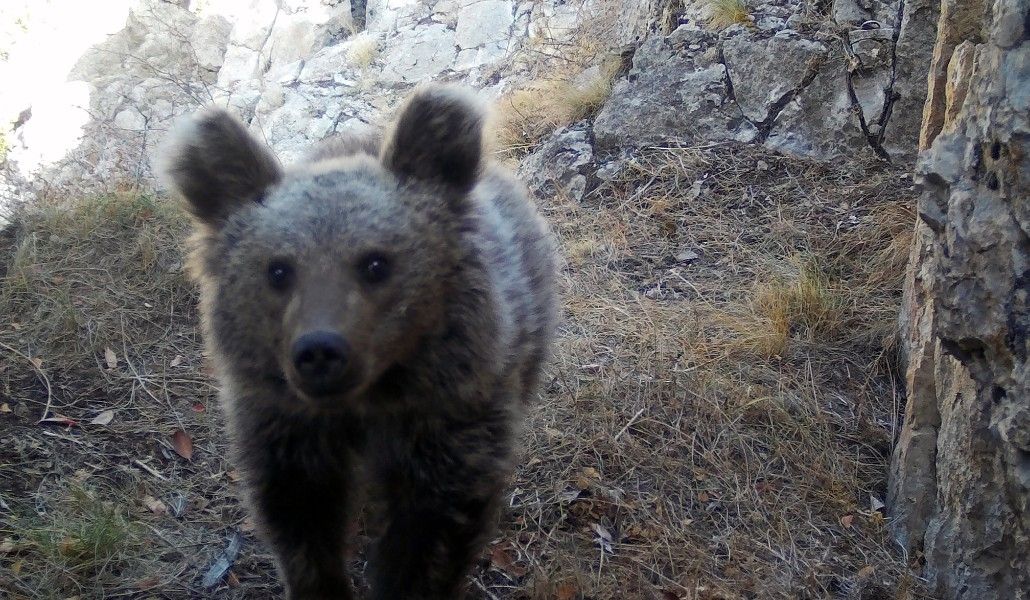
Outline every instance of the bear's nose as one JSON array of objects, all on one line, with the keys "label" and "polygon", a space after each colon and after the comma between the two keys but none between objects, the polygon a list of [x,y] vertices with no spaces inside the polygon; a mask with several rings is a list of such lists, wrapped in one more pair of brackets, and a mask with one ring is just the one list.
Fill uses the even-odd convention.
[{"label": "bear's nose", "polygon": [[315,390],[325,393],[330,393],[342,383],[348,363],[349,346],[345,339],[337,333],[325,331],[318,331],[302,335],[293,343],[292,352],[294,367],[302,379]]}]

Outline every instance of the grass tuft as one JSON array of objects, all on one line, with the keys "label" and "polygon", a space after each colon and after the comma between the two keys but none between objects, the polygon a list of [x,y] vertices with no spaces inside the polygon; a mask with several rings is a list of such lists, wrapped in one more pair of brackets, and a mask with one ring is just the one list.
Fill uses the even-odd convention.
[{"label": "grass tuft", "polygon": [[538,80],[525,85],[501,98],[497,107],[497,121],[495,129],[495,146],[502,155],[517,157],[529,153],[539,140],[556,129],[593,116],[600,110],[612,90],[614,75],[614,66],[603,66],[578,81],[559,79]]},{"label": "grass tuft", "polygon": [[350,46],[347,54],[348,60],[353,66],[364,69],[369,67],[379,55],[379,41],[374,37],[367,34],[361,34],[356,36],[349,42]]},{"label": "grass tuft", "polygon": [[750,24],[750,15],[747,6],[743,0],[709,0],[708,7],[709,12],[708,21],[709,26],[714,29],[720,31],[736,24],[746,25]]}]

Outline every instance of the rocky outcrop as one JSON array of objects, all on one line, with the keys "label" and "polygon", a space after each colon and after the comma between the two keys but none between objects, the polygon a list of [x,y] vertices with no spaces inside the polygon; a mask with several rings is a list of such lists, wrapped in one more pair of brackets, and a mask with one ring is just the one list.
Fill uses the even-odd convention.
[{"label": "rocky outcrop", "polygon": [[893,72],[890,88],[890,121],[885,130],[883,140],[884,149],[891,155],[912,155],[914,148],[914,140],[918,140],[924,106],[927,96],[927,77],[937,33],[937,24],[940,11],[941,0],[904,0],[900,9],[900,22],[893,55]]},{"label": "rocky outcrop", "polygon": [[924,191],[918,206],[919,221],[911,257],[901,324],[907,359],[908,402],[892,465],[889,496],[893,533],[904,548],[925,553],[927,578],[943,599],[1026,598],[1030,593],[1030,362],[1030,159],[1030,5],[1024,0],[988,0],[988,12],[977,2],[946,2],[934,58],[935,88],[927,108],[923,139],[929,146],[916,167]]},{"label": "rocky outcrop", "polygon": [[[74,186],[76,193],[150,183],[150,157],[174,118],[210,102],[230,107],[287,162],[324,137],[370,125],[413,86],[428,80],[456,81],[481,89],[485,98],[495,98],[527,80],[551,76],[538,57],[570,47],[570,40],[587,40],[585,48],[597,56],[618,55],[623,62],[610,96],[591,125],[590,154],[613,155],[654,144],[695,144],[725,141],[755,142],[783,152],[823,160],[867,154],[907,161],[915,150],[920,85],[925,85],[925,69],[917,58],[931,54],[929,11],[936,0],[840,0],[824,7],[832,13],[822,17],[802,0],[766,0],[747,4],[750,14],[744,22],[716,32],[708,23],[712,5],[706,1],[552,0],[208,0],[194,3],[154,0],[125,0],[124,27],[78,58],[61,98],[64,114],[42,102],[0,101],[0,127],[31,107],[31,118],[11,134],[4,189]],[[587,165],[569,183],[578,191]],[[603,58],[586,71],[600,77]],[[548,153],[568,141],[559,139],[541,150]]]},{"label": "rocky outcrop", "polygon": [[580,123],[571,127],[560,130],[551,135],[532,153],[521,161],[518,175],[532,193],[540,197],[552,197],[559,194],[567,194],[575,200],[580,200],[597,185],[596,169],[590,130],[588,123]]},{"label": "rocky outcrop", "polygon": [[633,70],[614,88],[611,100],[598,117],[594,130],[602,149],[662,143],[692,144],[720,140],[756,141],[778,151],[822,160],[864,154],[902,162],[914,160],[926,91],[926,76],[934,43],[937,0],[907,0],[903,2],[841,1],[832,5],[838,31],[800,19],[791,2],[771,1],[755,7],[752,26],[735,25],[716,36],[689,19],[669,36],[648,38],[635,53]]},{"label": "rocky outcrop", "polygon": [[666,38],[653,38],[637,51],[633,68],[627,77],[617,83],[604,107],[595,120],[594,133],[599,148],[606,150],[627,146],[637,147],[669,141],[679,143],[703,140],[727,140],[750,141],[755,137],[754,129],[731,98],[731,90],[726,68],[712,48],[703,51],[704,32],[693,32],[691,36],[684,36],[675,47]]}]

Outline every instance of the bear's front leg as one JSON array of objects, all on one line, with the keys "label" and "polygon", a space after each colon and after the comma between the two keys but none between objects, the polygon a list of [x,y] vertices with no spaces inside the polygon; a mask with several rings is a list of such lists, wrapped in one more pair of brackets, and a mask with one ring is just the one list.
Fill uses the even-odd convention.
[{"label": "bear's front leg", "polygon": [[292,430],[284,420],[263,431],[251,431],[250,442],[242,444],[239,452],[247,483],[249,504],[257,519],[262,536],[271,548],[290,600],[350,600],[353,596],[346,566],[346,533],[352,500],[349,496],[353,458],[350,449],[313,427],[301,432]]},{"label": "bear's front leg", "polygon": [[447,429],[447,437],[399,444],[404,449],[392,448],[392,462],[381,472],[388,495],[388,526],[369,561],[372,600],[453,600],[461,597],[465,578],[493,529],[501,495],[510,475],[510,445],[505,424],[499,428],[504,434],[496,435],[498,431],[478,424],[461,431],[453,427]]}]

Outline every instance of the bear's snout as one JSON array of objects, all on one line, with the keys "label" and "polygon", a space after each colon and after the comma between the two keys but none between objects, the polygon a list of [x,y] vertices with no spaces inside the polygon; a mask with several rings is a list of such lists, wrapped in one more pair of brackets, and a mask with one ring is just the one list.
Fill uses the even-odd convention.
[{"label": "bear's snout", "polygon": [[331,395],[343,392],[353,383],[350,345],[339,333],[328,331],[315,331],[301,336],[294,341],[291,350],[291,355],[294,369],[299,379],[298,383],[305,393],[315,396]]}]

